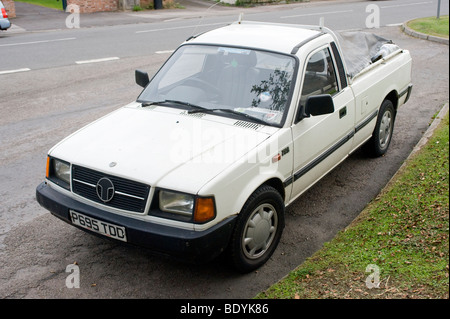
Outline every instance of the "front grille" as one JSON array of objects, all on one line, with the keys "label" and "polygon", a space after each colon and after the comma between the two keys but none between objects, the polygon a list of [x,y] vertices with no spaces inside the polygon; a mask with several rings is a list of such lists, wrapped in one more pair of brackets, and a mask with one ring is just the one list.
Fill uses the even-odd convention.
[{"label": "front grille", "polygon": [[[134,212],[143,213],[145,209],[146,204],[150,189],[150,186],[140,183],[122,178],[106,174],[79,166],[75,165],[72,165],[72,191],[77,194],[85,198],[104,205],[123,210]],[[102,178],[106,178],[110,180],[114,186],[114,195],[111,200],[104,202],[98,195],[97,188],[97,184]]]}]

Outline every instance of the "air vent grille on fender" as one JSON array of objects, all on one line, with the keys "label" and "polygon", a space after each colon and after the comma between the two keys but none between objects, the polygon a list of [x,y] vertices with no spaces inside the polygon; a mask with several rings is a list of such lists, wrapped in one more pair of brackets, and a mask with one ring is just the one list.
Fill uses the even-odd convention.
[{"label": "air vent grille on fender", "polygon": [[207,114],[203,113],[199,112],[200,113],[190,113],[186,111],[184,111],[179,114],[182,115],[198,118],[201,118],[205,116]]},{"label": "air vent grille on fender", "polygon": [[235,126],[251,129],[256,130],[260,128],[262,126],[259,124],[243,121],[238,121],[233,124]]}]

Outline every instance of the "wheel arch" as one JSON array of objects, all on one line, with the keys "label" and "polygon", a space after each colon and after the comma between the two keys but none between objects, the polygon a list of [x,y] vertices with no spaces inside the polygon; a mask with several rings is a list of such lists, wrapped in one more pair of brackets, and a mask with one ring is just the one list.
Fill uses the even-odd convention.
[{"label": "wheel arch", "polygon": [[277,191],[278,191],[281,196],[285,202],[286,198],[286,194],[284,186],[282,181],[278,178],[274,177],[266,181],[258,187],[258,188],[264,185],[267,185],[272,187]]},{"label": "wheel arch", "polygon": [[[286,193],[285,188],[282,181],[282,177],[277,171],[277,173],[264,176],[264,174],[251,174],[254,176],[245,182],[246,186],[240,191],[235,193],[235,205],[233,210],[239,214],[247,201],[259,188],[265,185],[270,186],[278,192],[285,203],[286,199]],[[247,175],[248,177],[251,175]]]},{"label": "wheel arch", "polygon": [[399,95],[397,91],[398,90],[391,90],[386,96],[383,101],[386,100],[390,100],[392,103],[394,107],[394,109],[397,113],[399,99]]}]

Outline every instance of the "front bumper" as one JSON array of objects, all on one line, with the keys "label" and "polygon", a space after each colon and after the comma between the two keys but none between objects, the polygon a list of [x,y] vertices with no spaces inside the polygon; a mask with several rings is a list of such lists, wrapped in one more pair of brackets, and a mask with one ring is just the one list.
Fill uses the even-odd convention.
[{"label": "front bumper", "polygon": [[52,214],[66,222],[89,233],[97,234],[86,229],[72,224],[69,215],[69,210],[73,210],[96,219],[109,223],[125,227],[127,235],[127,242],[136,245],[167,255],[186,261],[194,263],[203,263],[211,260],[219,255],[227,247],[235,222],[235,215],[229,218],[204,231],[185,230],[167,226],[155,224],[124,216],[114,214],[80,202],[56,191],[44,182],[36,188],[36,198],[40,205],[50,211]]}]

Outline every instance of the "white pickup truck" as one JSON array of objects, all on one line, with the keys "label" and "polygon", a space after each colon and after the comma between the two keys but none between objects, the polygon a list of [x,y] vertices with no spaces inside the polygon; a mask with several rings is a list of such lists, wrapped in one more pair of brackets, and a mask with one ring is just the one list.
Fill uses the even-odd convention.
[{"label": "white pickup truck", "polygon": [[364,145],[373,155],[383,155],[387,150],[392,136],[397,109],[408,100],[411,92],[411,58],[408,51],[374,35],[360,32],[339,35],[324,27],[245,22],[239,22],[187,39],[171,56],[151,80],[145,72],[136,70],[136,82],[144,88],[137,100],[86,126],[57,144],[48,153],[46,179],[36,188],[37,202],[56,216],[73,225],[91,233],[150,248],[155,251],[196,263],[208,261],[226,251],[231,262],[240,271],[247,272],[262,266],[276,249],[283,231],[285,208],[354,151]]}]

